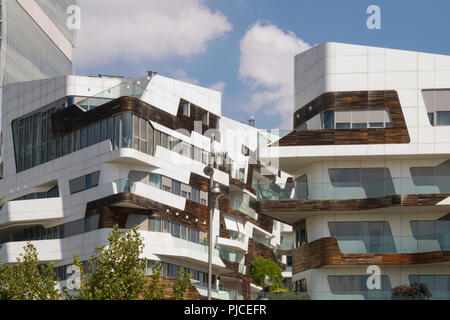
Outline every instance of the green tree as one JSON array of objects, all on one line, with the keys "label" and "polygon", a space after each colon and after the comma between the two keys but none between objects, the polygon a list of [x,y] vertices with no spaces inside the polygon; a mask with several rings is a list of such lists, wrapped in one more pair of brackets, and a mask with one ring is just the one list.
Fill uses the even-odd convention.
[{"label": "green tree", "polygon": [[271,260],[260,257],[256,257],[250,266],[250,274],[252,277],[254,283],[259,286],[265,286],[267,277],[271,284],[270,287],[270,291],[277,290],[282,287],[281,282],[283,278],[281,269],[276,263]]},{"label": "green tree", "polygon": [[147,278],[145,274],[146,260],[139,259],[144,247],[143,241],[136,228],[129,230],[119,230],[117,224],[108,236],[108,245],[102,245],[95,248],[95,255],[88,262],[88,267],[94,271],[88,274],[81,267],[81,263],[76,255],[74,255],[74,263],[82,270],[81,275],[81,284],[80,288],[75,290],[75,294],[71,297],[77,299],[102,300],[134,300],[141,299],[146,295],[147,283]]},{"label": "green tree", "polygon": [[161,279],[162,281],[162,265],[159,263],[152,265],[152,280],[148,286],[148,287],[144,296],[145,301],[146,300],[161,300],[164,298],[165,290],[166,286],[162,284]]},{"label": "green tree", "polygon": [[15,264],[4,264],[0,265],[0,299],[13,300],[58,300],[61,296],[57,287],[59,280],[56,276],[53,268],[53,264],[45,265],[40,265],[36,248],[29,242],[24,248],[24,253],[20,254]]},{"label": "green tree", "polygon": [[186,274],[184,268],[179,268],[178,271],[178,276],[174,284],[173,288],[173,292],[170,298],[172,300],[183,300],[185,292],[192,286],[191,278],[191,274]]}]

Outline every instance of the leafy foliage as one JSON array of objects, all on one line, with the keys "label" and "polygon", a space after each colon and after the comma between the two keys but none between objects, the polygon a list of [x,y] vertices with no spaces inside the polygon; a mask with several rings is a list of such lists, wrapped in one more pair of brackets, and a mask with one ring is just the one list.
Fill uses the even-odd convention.
[{"label": "leafy foliage", "polygon": [[56,300],[60,299],[60,293],[57,287],[58,281],[53,268],[53,264],[45,265],[40,265],[36,248],[29,242],[24,248],[24,253],[20,254],[15,264],[0,264],[0,299],[9,300]]},{"label": "leafy foliage", "polygon": [[162,300],[164,297],[166,287],[162,282],[162,265],[159,263],[152,265],[152,280],[147,289],[144,295],[144,299],[147,300]]},{"label": "leafy foliage", "polygon": [[189,274],[186,275],[184,268],[179,268],[178,271],[178,277],[175,282],[173,288],[173,293],[170,298],[170,299],[175,300],[183,300],[183,297],[186,291],[192,286],[191,280],[191,275]]},{"label": "leafy foliage", "polygon": [[394,297],[412,298],[424,298],[428,299],[433,296],[432,295],[427,286],[425,283],[415,283],[415,284],[408,286],[405,285],[396,287],[397,288],[392,289],[392,292]]},{"label": "leafy foliage", "polygon": [[276,263],[271,260],[260,257],[256,257],[250,266],[250,274],[252,277],[255,284],[259,286],[264,286],[266,283],[266,278],[268,278],[271,284],[270,289],[275,290],[282,287],[281,282],[283,278],[282,275],[282,271],[280,267]]},{"label": "leafy foliage", "polygon": [[[20,255],[15,264],[8,265],[0,263],[0,300],[53,300],[62,299],[97,300],[136,300],[140,299],[161,300],[165,298],[165,290],[167,286],[163,284],[162,267],[159,263],[152,266],[152,281],[149,282],[145,273],[146,261],[140,258],[144,247],[144,243],[136,228],[131,230],[119,230],[117,224],[108,236],[108,244],[95,247],[95,254],[88,260],[85,266],[76,254],[73,255],[73,264],[80,269],[80,278],[75,283],[79,286],[71,290],[64,288],[61,293],[57,286],[59,281],[54,272],[53,265],[39,265],[38,255],[35,247],[30,242],[24,247],[25,253]],[[173,293],[169,298],[175,300],[182,300],[185,293],[191,286],[190,275],[186,274],[183,268],[179,268],[179,274],[173,286]]]},{"label": "leafy foliage", "polygon": [[[140,299],[146,295],[147,282],[147,278],[145,274],[146,261],[140,259],[140,255],[143,251],[143,240],[138,233],[137,228],[130,230],[119,230],[117,224],[108,236],[108,246],[102,245],[95,248],[95,255],[88,262],[87,266],[95,271],[91,273],[81,272],[81,287],[75,291],[74,298],[80,299],[97,300],[135,300]],[[81,263],[76,255],[74,255],[74,263],[82,270]]]}]

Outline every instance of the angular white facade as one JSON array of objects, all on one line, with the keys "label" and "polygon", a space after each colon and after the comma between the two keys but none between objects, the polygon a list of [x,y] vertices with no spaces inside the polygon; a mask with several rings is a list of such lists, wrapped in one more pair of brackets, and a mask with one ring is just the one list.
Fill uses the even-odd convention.
[{"label": "angular white facade", "polygon": [[[436,299],[450,297],[450,267],[448,257],[450,230],[449,208],[450,182],[450,57],[440,55],[336,43],[323,43],[295,57],[295,89],[294,130],[274,144],[262,148],[259,152],[262,161],[279,161],[280,169],[292,175],[293,179],[278,187],[260,185],[259,192],[262,212],[294,226],[297,238],[293,256],[293,282],[297,282],[297,289],[319,299],[391,299],[393,288],[418,282],[426,283]],[[381,268],[381,290],[370,290],[366,284],[372,264]]]},{"label": "angular white facade", "polygon": [[[205,295],[208,249],[205,243],[209,223],[213,224],[214,234],[213,272],[216,289],[213,296],[221,299],[250,298],[256,289],[250,289],[249,265],[256,256],[263,255],[276,261],[274,250],[280,242],[281,224],[269,218],[259,216],[256,210],[256,196],[252,181],[263,178],[254,157],[258,130],[221,116],[221,93],[151,73],[148,78],[130,79],[114,77],[88,77],[70,76],[5,85],[3,92],[3,178],[0,182],[0,196],[3,206],[0,212],[0,260],[5,263],[13,263],[28,239],[37,247],[41,262],[54,261],[61,279],[66,279],[65,268],[72,263],[72,255],[76,251],[83,262],[92,255],[94,246],[105,242],[107,234],[115,223],[122,228],[131,228],[137,225],[145,240],[144,258],[150,261],[147,269],[151,270],[151,261],[162,261],[165,276],[175,276],[177,267],[184,267],[191,273],[200,296]],[[213,222],[207,220],[208,178],[202,171],[210,159],[210,132],[216,135],[215,150],[217,154],[213,180],[221,186],[222,195],[216,207]]]}]

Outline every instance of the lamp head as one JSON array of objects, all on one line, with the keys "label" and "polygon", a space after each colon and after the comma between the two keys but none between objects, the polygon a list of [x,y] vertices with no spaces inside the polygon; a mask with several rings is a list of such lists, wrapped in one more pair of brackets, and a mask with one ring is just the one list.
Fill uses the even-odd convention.
[{"label": "lamp head", "polygon": [[207,176],[211,177],[213,174],[214,173],[214,169],[210,166],[206,166],[203,170],[204,174]]},{"label": "lamp head", "polygon": [[219,185],[216,183],[215,183],[214,187],[212,189],[212,193],[215,194],[219,194],[221,193]]}]

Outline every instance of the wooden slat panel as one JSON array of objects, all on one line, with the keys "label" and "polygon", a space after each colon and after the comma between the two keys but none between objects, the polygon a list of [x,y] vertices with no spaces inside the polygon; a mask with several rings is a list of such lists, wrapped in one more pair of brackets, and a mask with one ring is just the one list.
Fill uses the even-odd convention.
[{"label": "wooden slat panel", "polygon": [[293,274],[303,272],[310,269],[319,268],[323,266],[334,265],[407,265],[446,262],[450,262],[450,251],[440,251],[421,253],[391,253],[369,254],[343,254],[340,250],[336,238],[323,238],[293,250]]},{"label": "wooden slat panel", "polygon": [[355,91],[351,92],[331,92],[323,94],[294,113],[294,128],[295,128],[323,112],[331,110],[365,110],[375,108],[386,108],[390,113],[392,121],[392,128],[339,129],[339,130],[330,129],[324,130],[296,130],[279,140],[279,146],[333,145],[374,144],[387,144],[410,143],[410,138],[400,103],[397,92],[395,91]]}]

